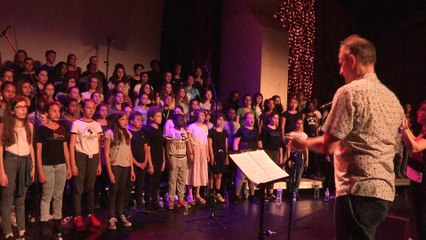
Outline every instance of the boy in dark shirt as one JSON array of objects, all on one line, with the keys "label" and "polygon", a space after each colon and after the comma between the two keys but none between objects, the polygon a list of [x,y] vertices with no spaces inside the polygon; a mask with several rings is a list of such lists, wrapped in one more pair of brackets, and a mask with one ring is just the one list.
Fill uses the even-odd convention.
[{"label": "boy in dark shirt", "polygon": [[[142,190],[146,188],[144,188],[144,183],[147,170],[153,168],[149,161],[149,148],[146,136],[145,135],[141,128],[142,126],[142,113],[135,111],[129,115],[129,120],[128,129],[131,133],[133,137],[131,139],[131,147],[132,153],[136,161],[134,163],[134,168],[136,179],[134,183],[135,187],[135,195],[138,212],[139,210],[140,212],[143,205],[142,200]],[[129,188],[127,192],[130,196],[131,189],[133,188],[133,182],[129,181],[128,186]],[[127,200],[131,197],[126,197]],[[130,201],[125,201],[126,204]]]},{"label": "boy in dark shirt", "polygon": [[150,147],[150,155],[152,167],[148,171],[149,174],[148,179],[148,184],[147,191],[145,195],[146,208],[152,210],[163,210],[158,201],[159,189],[161,174],[165,168],[165,156],[164,145],[163,130],[161,126],[162,118],[162,109],[159,107],[151,107],[148,111],[149,124],[143,127],[143,131],[146,136],[148,144]]}]

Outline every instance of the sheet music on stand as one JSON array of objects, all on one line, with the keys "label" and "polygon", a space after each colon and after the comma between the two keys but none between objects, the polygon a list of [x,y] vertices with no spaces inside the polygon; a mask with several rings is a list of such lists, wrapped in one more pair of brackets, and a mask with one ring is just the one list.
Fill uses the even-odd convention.
[{"label": "sheet music on stand", "polygon": [[290,176],[282,169],[268,156],[264,150],[256,150],[254,151],[249,151],[241,153],[229,155],[231,158],[246,176],[256,185],[270,182]]}]

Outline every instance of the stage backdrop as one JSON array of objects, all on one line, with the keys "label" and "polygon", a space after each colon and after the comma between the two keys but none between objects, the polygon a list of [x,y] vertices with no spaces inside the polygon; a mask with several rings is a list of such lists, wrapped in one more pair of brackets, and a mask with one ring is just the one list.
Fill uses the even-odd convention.
[{"label": "stage backdrop", "polygon": [[279,7],[280,1],[275,0],[271,1],[255,0],[231,0],[224,1],[223,8],[222,33],[221,48],[220,71],[220,90],[222,99],[226,99],[231,91],[235,89],[240,91],[241,95],[248,94],[252,95],[256,92],[261,92],[265,98],[269,98],[274,95],[280,95],[283,103],[285,104],[287,97],[288,73],[288,33],[282,28],[277,20],[273,18],[273,14]]},{"label": "stage backdrop", "polygon": [[[110,53],[110,77],[115,63],[124,63],[127,73],[132,73],[133,63],[143,63],[148,70],[150,59],[159,58],[160,52],[163,5],[163,0],[138,0],[120,1],[116,0],[92,1],[80,0],[64,1],[47,0],[43,1],[8,0],[1,3],[0,16],[0,32],[9,24],[15,25],[8,32],[13,41],[17,43],[18,48],[26,50],[29,56],[44,63],[45,59],[44,54],[46,49],[54,49],[57,53],[57,62],[66,60],[66,56],[70,53],[76,54],[78,61],[78,66],[85,70],[90,56],[95,55],[99,56],[99,68],[105,72],[106,46],[108,36],[113,38]],[[3,61],[12,60],[14,53],[5,38],[0,38],[0,51]]]}]

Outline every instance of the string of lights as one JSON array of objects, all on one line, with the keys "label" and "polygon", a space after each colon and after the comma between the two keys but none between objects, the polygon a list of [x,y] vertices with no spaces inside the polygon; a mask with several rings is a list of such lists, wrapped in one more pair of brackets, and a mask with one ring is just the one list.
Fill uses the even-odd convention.
[{"label": "string of lights", "polygon": [[313,82],[314,58],[315,21],[315,15],[314,0],[285,0],[280,6],[278,10],[274,13],[273,17],[279,20],[282,25],[289,33],[289,39],[288,86],[288,92],[289,96],[293,96],[299,92],[303,92],[307,99],[312,98]]}]

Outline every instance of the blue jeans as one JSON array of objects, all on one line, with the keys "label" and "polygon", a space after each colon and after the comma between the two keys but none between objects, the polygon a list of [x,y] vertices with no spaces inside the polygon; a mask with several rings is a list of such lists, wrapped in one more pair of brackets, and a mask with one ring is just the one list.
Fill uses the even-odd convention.
[{"label": "blue jeans", "polygon": [[382,221],[384,221],[389,210],[391,202],[377,198],[348,195],[343,196],[336,197],[335,210],[335,216],[336,238],[338,240],[374,240],[377,228]]},{"label": "blue jeans", "polygon": [[290,193],[294,192],[298,195],[298,192],[302,176],[304,170],[305,154],[302,152],[295,152],[297,153],[292,153],[294,156],[294,162],[292,166],[290,175],[288,188],[290,192]]}]

